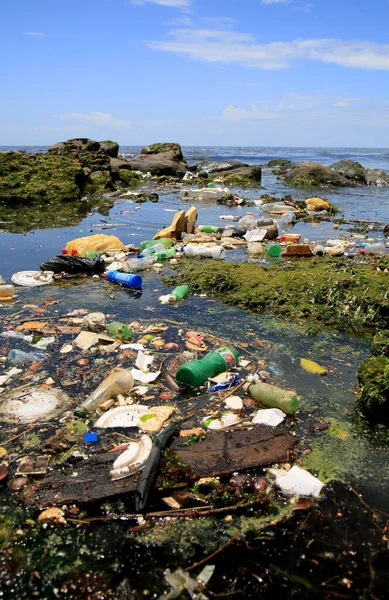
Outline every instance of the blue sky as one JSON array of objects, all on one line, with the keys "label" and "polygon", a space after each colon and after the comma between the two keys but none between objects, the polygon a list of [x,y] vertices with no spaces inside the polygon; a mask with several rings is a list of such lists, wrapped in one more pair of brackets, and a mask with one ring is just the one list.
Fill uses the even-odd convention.
[{"label": "blue sky", "polygon": [[389,0],[252,0],[34,0],[13,0],[0,7],[1,88],[0,99],[0,145],[49,144],[73,137],[90,137],[94,139],[113,139],[124,145],[142,145],[158,141],[177,141],[185,145],[324,146],[389,147]]}]

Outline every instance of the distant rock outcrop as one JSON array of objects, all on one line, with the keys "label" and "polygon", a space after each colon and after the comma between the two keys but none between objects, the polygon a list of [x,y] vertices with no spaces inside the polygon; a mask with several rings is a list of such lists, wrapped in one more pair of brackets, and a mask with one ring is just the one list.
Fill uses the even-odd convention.
[{"label": "distant rock outcrop", "polygon": [[132,170],[144,173],[149,173],[153,176],[169,176],[178,178],[182,178],[188,170],[188,165],[184,159],[180,145],[176,143],[157,143],[143,148],[140,154],[129,160],[128,164]]},{"label": "distant rock outcrop", "polygon": [[348,160],[342,160],[332,164],[329,168],[314,162],[305,162],[295,165],[291,163],[280,166],[279,177],[286,180],[290,185],[301,187],[346,187],[361,186],[365,185],[370,186],[389,186],[389,175],[384,171],[377,169],[366,169],[359,162]]}]

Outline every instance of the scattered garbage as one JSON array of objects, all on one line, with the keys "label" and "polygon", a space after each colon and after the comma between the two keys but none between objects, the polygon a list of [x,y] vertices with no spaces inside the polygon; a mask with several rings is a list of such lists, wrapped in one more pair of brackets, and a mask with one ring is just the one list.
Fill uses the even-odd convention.
[{"label": "scattered garbage", "polygon": [[14,299],[15,295],[15,288],[13,285],[7,284],[0,284],[0,301],[6,301]]},{"label": "scattered garbage", "polygon": [[78,275],[82,274],[89,275],[100,274],[104,272],[105,268],[105,264],[102,258],[98,257],[92,259],[90,258],[82,258],[70,255],[58,255],[41,264],[40,267],[43,272],[48,271],[55,274],[59,274],[63,273],[71,275]]},{"label": "scattered garbage", "polygon": [[317,363],[314,361],[307,359],[301,358],[300,361],[302,368],[308,372],[321,375],[327,375],[328,372],[326,368],[321,366]]},{"label": "scattered garbage", "polygon": [[17,285],[25,287],[35,287],[52,284],[54,280],[53,276],[56,271],[52,269],[50,265],[47,267],[40,265],[43,272],[39,271],[26,271],[18,272],[12,275],[11,280]]},{"label": "scattered garbage", "polygon": [[176,378],[178,382],[194,387],[198,387],[202,385],[210,378],[226,370],[233,369],[238,363],[239,355],[235,350],[228,348],[222,348],[217,351],[208,353],[200,360],[191,361],[181,366],[176,373]]},{"label": "scattered garbage", "polygon": [[13,393],[3,400],[0,404],[0,418],[8,422],[16,421],[22,423],[32,423],[49,419],[64,411],[69,404],[70,397],[61,390],[53,388],[47,389],[40,387],[30,387]]},{"label": "scattered garbage", "polygon": [[25,352],[21,350],[17,349],[12,349],[8,354],[8,359],[12,364],[19,365],[30,363],[39,362],[45,360],[46,356],[44,353],[36,352]]},{"label": "scattered garbage", "polygon": [[134,381],[131,372],[121,368],[115,367],[110,374],[85,401],[81,403],[80,407],[75,410],[74,415],[85,419],[88,413],[92,412],[98,408],[107,400],[119,394],[126,394],[132,389]]},{"label": "scattered garbage", "polygon": [[278,387],[262,382],[256,383],[247,383],[244,387],[245,391],[257,402],[258,402],[264,406],[271,408],[278,408],[287,414],[292,414],[296,413],[300,405],[300,399],[296,392],[292,390],[284,390]]},{"label": "scattered garbage", "polygon": [[289,471],[274,469],[269,469],[269,472],[276,476],[276,482],[282,491],[288,494],[302,496],[309,496],[318,497],[324,485],[321,481],[312,475],[307,471],[295,465]]},{"label": "scattered garbage", "polygon": [[195,199],[200,200],[207,200],[212,199],[217,200],[224,199],[222,198],[231,192],[228,188],[217,187],[212,188],[190,189],[185,189],[180,191],[180,200],[191,200]]},{"label": "scattered garbage", "polygon": [[213,417],[208,416],[204,418],[202,422],[203,422],[204,426],[211,430],[219,430],[228,428],[237,424],[242,420],[238,416],[230,412],[226,412],[219,417],[221,418]]},{"label": "scattered garbage", "polygon": [[132,442],[129,443],[126,450],[114,461],[110,475],[112,480],[114,481],[125,478],[139,471],[144,467],[152,449],[152,441],[150,437],[144,434],[138,441]]},{"label": "scattered garbage", "polygon": [[127,341],[131,338],[132,334],[132,330],[125,324],[121,322],[114,321],[109,323],[107,327],[107,332],[115,338],[117,338],[123,341]]},{"label": "scattered garbage", "polygon": [[124,287],[135,289],[141,289],[142,285],[142,279],[139,275],[133,274],[121,273],[118,271],[110,271],[106,276],[107,281],[118,284]]},{"label": "scattered garbage", "polygon": [[199,245],[192,245],[190,244],[185,247],[184,251],[186,256],[191,257],[213,258],[218,259],[225,259],[225,249],[221,246],[214,246],[210,247]]},{"label": "scattered garbage", "polygon": [[275,243],[268,243],[266,247],[266,252],[269,256],[273,258],[277,258],[281,256],[282,251],[282,247],[279,244]]},{"label": "scattered garbage", "polygon": [[186,285],[181,285],[183,286],[178,286],[169,294],[163,295],[159,297],[159,301],[163,304],[172,304],[178,301],[183,299],[188,295],[189,291],[189,287]]},{"label": "scattered garbage", "polygon": [[268,409],[262,409],[257,412],[254,417],[252,421],[255,424],[261,424],[270,426],[275,427],[281,423],[282,423],[286,416],[284,412],[277,408],[272,408]]},{"label": "scattered garbage", "polygon": [[121,242],[119,238],[113,235],[99,234],[75,239],[68,242],[65,249],[68,254],[72,255],[83,256],[87,252],[93,252],[100,253],[125,251],[126,249],[125,245]]},{"label": "scattered garbage", "polygon": [[109,410],[98,419],[94,424],[94,428],[105,428],[128,427],[139,427],[141,416],[148,412],[149,406],[138,404],[136,405],[115,407]]}]

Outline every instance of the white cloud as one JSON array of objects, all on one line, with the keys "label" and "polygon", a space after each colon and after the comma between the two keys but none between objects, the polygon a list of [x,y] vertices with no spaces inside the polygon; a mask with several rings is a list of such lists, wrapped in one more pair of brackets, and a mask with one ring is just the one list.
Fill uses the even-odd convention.
[{"label": "white cloud", "polygon": [[389,45],[366,41],[348,41],[336,39],[298,39],[287,42],[276,41],[264,44],[258,43],[251,34],[227,30],[203,29],[190,29],[180,28],[170,32],[171,40],[165,41],[149,41],[145,44],[152,49],[184,54],[196,60],[229,64],[237,64],[256,68],[277,70],[288,68],[294,60],[312,60],[341,66],[371,70],[378,70],[389,71]]},{"label": "white cloud", "polygon": [[40,37],[45,35],[45,33],[41,32],[31,31],[29,32],[24,32],[24,35],[29,36],[31,36]]},{"label": "white cloud", "polygon": [[143,4],[147,3],[151,3],[163,6],[179,8],[182,8],[190,6],[191,2],[191,0],[132,0],[132,4],[140,5]]},{"label": "white cloud", "polygon": [[128,128],[132,128],[132,122],[128,120],[123,119],[119,119],[114,117],[108,113],[96,112],[92,112],[87,114],[83,113],[67,113],[56,115],[61,119],[70,121],[81,122],[90,125],[102,127],[107,127],[117,129]]},{"label": "white cloud", "polygon": [[269,111],[266,105],[259,107],[255,105],[251,105],[249,109],[241,108],[230,105],[224,109],[220,120],[224,121],[240,123],[249,121],[253,121],[265,119],[276,119],[280,116],[276,112]]}]

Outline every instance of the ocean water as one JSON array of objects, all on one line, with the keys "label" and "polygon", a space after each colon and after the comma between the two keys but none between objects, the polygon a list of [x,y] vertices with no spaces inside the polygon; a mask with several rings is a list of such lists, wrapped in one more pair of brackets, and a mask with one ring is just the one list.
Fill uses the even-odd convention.
[{"label": "ocean water", "polygon": [[[365,167],[389,170],[389,148],[337,148],[317,147],[313,148],[307,147],[252,147],[232,146],[228,147],[212,146],[182,146],[183,154],[190,165],[204,160],[237,160],[251,165],[267,163],[274,158],[280,157],[288,159],[294,162],[314,161],[327,166],[339,160],[347,159],[360,162]],[[0,150],[20,150],[28,152],[46,152],[49,146],[0,146]],[[133,155],[140,153],[142,147],[122,145],[120,149],[120,154]]]}]

